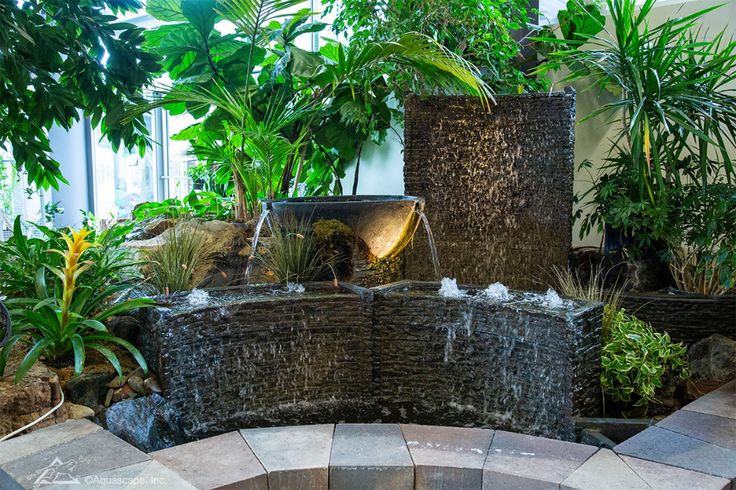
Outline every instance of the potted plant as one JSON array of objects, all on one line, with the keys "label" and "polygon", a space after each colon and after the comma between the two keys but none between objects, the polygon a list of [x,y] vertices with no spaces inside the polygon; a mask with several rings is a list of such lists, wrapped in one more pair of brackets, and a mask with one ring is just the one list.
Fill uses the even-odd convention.
[{"label": "potted plant", "polygon": [[[585,50],[559,38],[547,37],[543,42],[565,48],[551,51],[540,72],[565,67],[570,71],[564,81],[592,80],[592,89],[605,90],[616,96],[584,119],[607,116],[606,121],[618,128],[607,159],[595,178],[591,189],[578,197],[583,204],[581,236],[594,229],[607,230],[607,248],[624,248],[623,261],[653,254],[671,271],[677,288],[696,295],[674,297],[650,292],[626,295],[623,306],[657,327],[666,329],[674,339],[691,342],[719,332],[731,335],[736,308],[736,297],[728,295],[736,282],[733,251],[736,241],[732,224],[736,176],[728,146],[736,137],[736,96],[728,86],[736,77],[736,42],[726,39],[722,31],[706,38],[698,23],[717,6],[652,26],[649,19],[656,0],[648,0],[639,5],[633,0],[606,0],[613,27],[597,34],[584,36]],[[621,239],[619,244],[611,244],[611,231]],[[591,162],[583,162],[582,168],[591,168]]]}]

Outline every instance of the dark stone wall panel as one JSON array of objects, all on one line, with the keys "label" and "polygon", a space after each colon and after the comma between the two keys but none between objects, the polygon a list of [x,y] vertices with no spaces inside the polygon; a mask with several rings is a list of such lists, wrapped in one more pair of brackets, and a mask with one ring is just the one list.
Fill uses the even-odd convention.
[{"label": "dark stone wall panel", "polygon": [[[425,98],[410,96],[405,101],[406,116],[404,162],[405,193],[426,198],[426,213],[435,237],[444,275],[457,278],[461,283],[484,284],[499,281],[518,289],[532,289],[539,286],[538,281],[553,265],[565,266],[571,245],[575,94],[572,90],[561,93],[498,96],[496,104],[487,111],[474,98],[434,96]],[[406,251],[405,278],[430,280],[432,272],[427,244],[418,236],[414,247]]]},{"label": "dark stone wall panel", "polygon": [[157,370],[168,406],[179,415],[183,432],[190,440],[246,427],[344,422],[405,422],[441,425],[494,427],[565,439],[573,439],[572,415],[597,416],[601,306],[578,302],[564,309],[551,310],[522,302],[501,303],[480,299],[478,289],[468,289],[474,297],[448,300],[437,295],[438,284],[403,282],[368,290],[353,286],[338,291],[327,285],[308,285],[305,293],[287,293],[278,286],[255,286],[242,290],[213,290],[206,306],[189,306],[185,297],[175,298],[169,305],[144,311],[141,342],[146,358]]}]

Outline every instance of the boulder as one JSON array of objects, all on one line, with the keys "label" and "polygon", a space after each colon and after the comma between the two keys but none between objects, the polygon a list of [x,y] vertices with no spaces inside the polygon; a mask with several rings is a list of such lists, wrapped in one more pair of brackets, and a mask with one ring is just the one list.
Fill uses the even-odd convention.
[{"label": "boulder", "polygon": [[85,372],[80,375],[70,378],[66,383],[64,387],[64,391],[66,399],[73,403],[89,406],[94,406],[98,405],[103,401],[108,388],[107,385],[116,375],[112,372],[101,372],[89,373]]},{"label": "boulder", "polygon": [[140,397],[115,403],[104,412],[104,423],[109,431],[131,444],[146,452],[155,451],[186,442],[184,435],[179,425],[179,418],[176,412],[164,398],[155,393],[150,396]]},{"label": "boulder", "polygon": [[721,384],[736,378],[736,340],[717,334],[700,341],[691,346],[688,353],[693,380],[716,384]]},{"label": "boulder", "polygon": [[[14,374],[21,355],[11,356],[4,376],[0,378],[0,437],[9,433],[33,421],[42,416],[61,401],[61,389],[58,376],[41,363],[36,363],[18,384],[14,384]],[[64,406],[31,428],[30,431],[67,421],[67,415],[66,410]]]}]

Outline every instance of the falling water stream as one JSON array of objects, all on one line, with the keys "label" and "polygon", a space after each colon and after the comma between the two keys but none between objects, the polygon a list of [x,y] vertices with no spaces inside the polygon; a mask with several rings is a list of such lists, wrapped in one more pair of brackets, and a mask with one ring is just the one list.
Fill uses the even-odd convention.
[{"label": "falling water stream", "polygon": [[418,209],[417,212],[423,224],[428,238],[428,242],[433,266],[434,270],[435,279],[439,281],[442,277],[440,264],[437,250],[435,240],[426,215],[423,211]]},{"label": "falling water stream", "polygon": [[[262,227],[264,223],[268,218],[270,213],[270,209],[265,209],[262,213],[256,225],[252,242],[252,250],[248,260],[248,264],[245,273],[245,280],[246,284],[250,284],[250,280],[254,261],[255,261],[255,256],[257,252],[258,243]],[[269,228],[273,229],[272,228],[269,219]]]}]

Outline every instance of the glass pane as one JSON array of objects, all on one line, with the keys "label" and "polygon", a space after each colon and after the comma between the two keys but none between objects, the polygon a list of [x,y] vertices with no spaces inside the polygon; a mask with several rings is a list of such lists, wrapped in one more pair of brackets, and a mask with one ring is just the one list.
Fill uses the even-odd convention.
[{"label": "glass pane", "polygon": [[171,136],[175,135],[184,129],[195,123],[195,119],[186,113],[180,115],[174,116],[167,115],[168,146],[167,151],[168,160],[167,185],[168,197],[177,197],[181,199],[189,193],[192,187],[191,180],[188,174],[189,169],[197,164],[197,159],[189,153],[191,146],[188,141],[171,140]]},{"label": "glass pane", "polygon": [[[107,140],[101,138],[100,131],[96,128],[93,132],[92,152],[95,196],[95,215],[105,218],[112,216],[121,217],[129,217],[134,207],[139,203],[158,200],[157,184],[156,146],[147,149],[145,156],[141,158],[136,149],[130,151],[123,149],[115,153]],[[154,135],[154,114],[145,114],[145,122],[150,134]]]},{"label": "glass pane", "polygon": [[[0,148],[0,239],[7,239],[11,232],[15,216],[20,215],[23,221],[45,224],[45,219],[43,211],[44,197],[44,191],[35,191],[29,188],[25,173],[19,173],[14,169],[12,153]],[[38,229],[29,226],[26,231],[31,234],[39,234]]]}]

